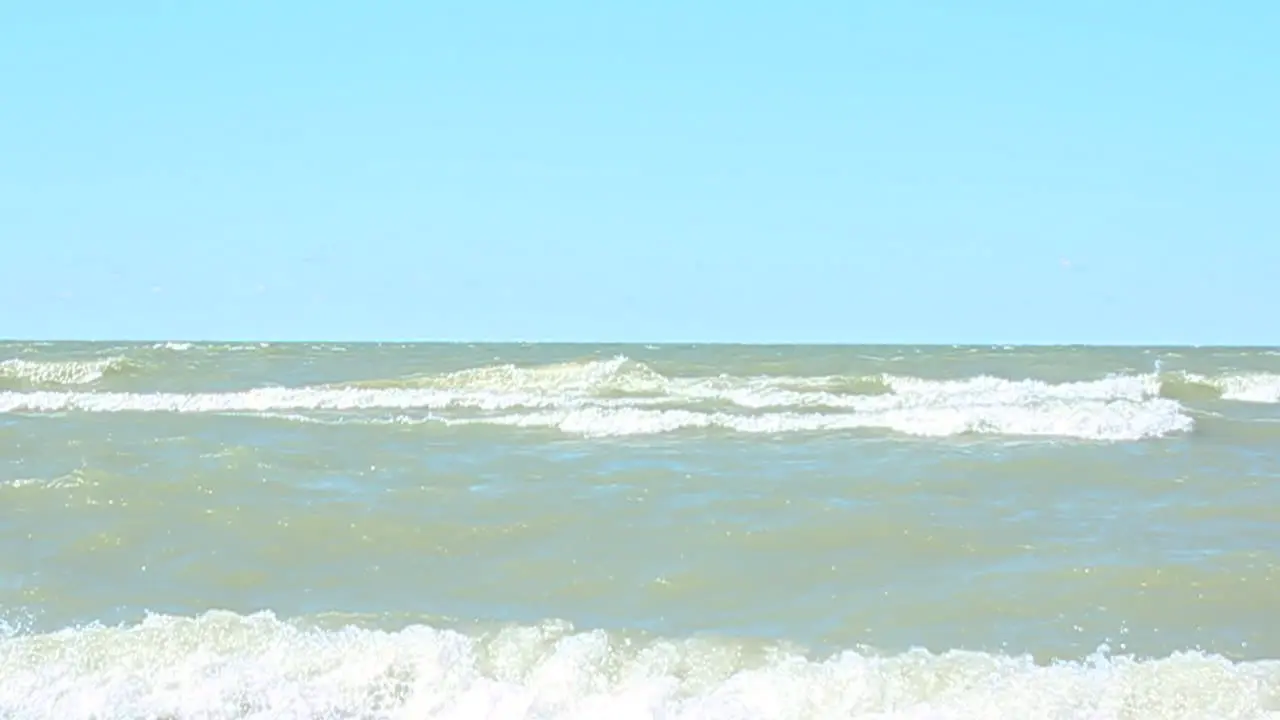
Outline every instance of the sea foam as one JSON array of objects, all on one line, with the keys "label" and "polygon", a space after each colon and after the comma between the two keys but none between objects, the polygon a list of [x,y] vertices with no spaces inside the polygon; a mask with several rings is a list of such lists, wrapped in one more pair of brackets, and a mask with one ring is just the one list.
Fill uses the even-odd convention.
[{"label": "sea foam", "polygon": [[44,361],[15,358],[0,361],[0,380],[18,381],[37,387],[46,386],[87,385],[102,379],[109,372],[129,366],[129,361],[123,357],[106,357],[89,360],[54,360]]},{"label": "sea foam", "polygon": [[72,628],[43,635],[15,634],[0,642],[0,715],[18,720],[49,718],[117,720],[137,718],[641,718],[746,720],[829,718],[1068,719],[1269,718],[1280,708],[1280,661],[1238,662],[1192,651],[1158,659],[1111,658],[1103,651],[1082,661],[1038,664],[1028,657],[960,651],[933,653],[920,649],[890,656],[848,651],[817,659],[784,648],[717,639],[641,639],[598,631],[577,631],[562,621],[468,633],[415,624],[390,633],[349,627],[325,630],[307,624],[281,621],[269,613],[243,616],[217,610],[197,617],[152,616],[133,626]]},{"label": "sea foam", "polygon": [[[279,418],[321,412],[332,415],[312,419],[319,422],[406,422],[550,428],[585,436],[622,436],[698,429],[748,433],[774,433],[876,430],[930,437],[975,434],[1121,440],[1161,437],[1192,431],[1196,421],[1184,403],[1207,394],[1222,400],[1261,403],[1280,402],[1280,376],[1262,373],[1210,377],[1183,373],[1119,375],[1069,382],[978,376],[963,378],[927,378],[885,374],[858,376],[669,376],[625,357],[528,367],[497,365],[437,374],[298,387],[268,387],[225,392],[168,393],[152,392],[97,392],[48,389],[0,392],[0,412],[82,412],[255,413]],[[68,378],[91,378],[81,365],[68,365],[60,371]],[[53,365],[41,365],[45,374],[54,377]]]}]

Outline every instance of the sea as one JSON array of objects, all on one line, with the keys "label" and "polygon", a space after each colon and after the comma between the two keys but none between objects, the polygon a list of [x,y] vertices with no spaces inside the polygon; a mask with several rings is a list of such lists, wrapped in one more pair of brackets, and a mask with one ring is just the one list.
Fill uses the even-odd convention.
[{"label": "sea", "polygon": [[58,343],[0,342],[0,718],[73,720],[282,718],[949,719],[1280,718],[1280,350],[1266,348],[198,343]]}]

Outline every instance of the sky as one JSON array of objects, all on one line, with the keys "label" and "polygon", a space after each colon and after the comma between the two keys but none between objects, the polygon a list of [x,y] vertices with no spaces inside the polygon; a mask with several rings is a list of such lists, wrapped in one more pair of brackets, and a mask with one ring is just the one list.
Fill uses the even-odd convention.
[{"label": "sky", "polygon": [[0,337],[28,339],[367,340],[905,343],[1279,344],[1280,325],[1280,2],[1102,2],[673,2],[376,2],[222,0],[214,3],[48,1],[0,3]]}]

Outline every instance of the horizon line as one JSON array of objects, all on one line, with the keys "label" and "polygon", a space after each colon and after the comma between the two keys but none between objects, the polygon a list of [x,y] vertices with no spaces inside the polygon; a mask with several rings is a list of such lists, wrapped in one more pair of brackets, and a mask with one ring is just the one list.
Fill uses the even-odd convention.
[{"label": "horizon line", "polygon": [[1252,349],[1273,350],[1280,349],[1280,344],[1205,343],[1053,342],[958,342],[933,341],[921,342],[897,341],[740,341],[720,340],[704,341],[682,340],[596,340],[458,339],[368,339],[352,340],[330,339],[268,339],[260,337],[194,339],[190,338],[130,337],[112,338],[30,338],[0,337],[0,343],[13,344],[39,343],[62,344],[146,344],[187,343],[195,345],[226,344],[311,345],[443,345],[454,346],[477,345],[578,346],[676,346],[745,347],[839,347],[1020,348],[1102,348],[1125,349]]}]

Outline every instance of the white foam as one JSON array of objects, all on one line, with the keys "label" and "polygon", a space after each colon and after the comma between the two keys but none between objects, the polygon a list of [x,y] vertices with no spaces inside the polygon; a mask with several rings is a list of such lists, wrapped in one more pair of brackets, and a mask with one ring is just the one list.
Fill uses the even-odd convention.
[{"label": "white foam", "polygon": [[[548,427],[588,436],[646,434],[692,428],[716,428],[749,433],[775,433],[878,428],[925,437],[974,433],[1126,440],[1162,436],[1191,430],[1194,422],[1177,401],[1160,397],[1157,376],[1117,376],[1094,381],[1054,383],[983,376],[956,380],[937,380],[887,375],[802,377],[752,376],[668,377],[620,356],[609,360],[523,368],[507,365],[390,381],[292,388],[278,387],[219,393],[137,393],[52,391],[0,392],[0,412],[111,412],[254,413],[280,417],[318,411],[434,411],[446,422]],[[358,416],[354,422],[387,422]]]},{"label": "white foam", "polygon": [[0,361],[0,378],[8,378],[23,381],[37,386],[58,385],[79,385],[90,384],[99,380],[108,372],[126,366],[128,361],[122,357],[108,357],[91,360],[38,361],[16,358]]},{"label": "white foam", "polygon": [[412,415],[328,417],[290,413],[247,413],[256,417],[322,425],[406,425],[439,424],[454,426],[498,425],[531,428],[549,428],[584,437],[619,437],[657,434],[692,429],[714,429],[753,434],[775,434],[876,429],[923,437],[942,437],[965,434],[1062,437],[1095,440],[1132,440],[1161,437],[1193,429],[1194,422],[1175,401],[1155,400],[1141,403],[1095,403],[1094,407],[1075,407],[1070,413],[1057,408],[990,408],[973,410],[923,409],[889,411],[881,413],[816,413],[784,412],[743,414],[619,407],[592,407],[569,410],[501,414],[482,417],[453,418],[433,413],[421,417]]},{"label": "white foam", "polygon": [[885,657],[847,651],[823,660],[721,640],[633,640],[599,631],[575,632],[567,624],[553,622],[474,635],[417,625],[392,633],[349,628],[329,632],[278,620],[270,614],[247,616],[213,612],[194,618],[153,616],[133,627],[70,629],[47,635],[14,635],[0,640],[0,716],[17,720],[52,718],[114,720],[141,718],[610,718],[722,719],[823,718],[1085,719],[1116,718],[1274,718],[1280,705],[1280,661],[1236,663],[1218,656],[1187,652],[1149,661],[1098,654],[1084,661],[1039,665],[1029,658],[956,651],[934,654],[921,650]]},{"label": "white foam", "polygon": [[524,394],[503,395],[431,390],[304,387],[294,388],[276,387],[224,393],[167,393],[67,392],[41,391],[0,393],[0,412],[156,412],[189,413],[263,412],[289,410],[327,410],[396,409],[467,407],[492,410],[521,406],[536,407],[554,404],[556,399]]},{"label": "white foam", "polygon": [[619,436],[652,434],[690,428],[717,428],[746,433],[780,433],[867,429],[883,429],[916,436],[939,437],[969,434],[1064,437],[1097,440],[1138,440],[1189,431],[1195,422],[1174,401],[1154,399],[1143,402],[1100,401],[1023,406],[921,407],[858,413],[769,413],[752,415],[632,408],[592,408],[459,420],[453,423],[480,424],[494,423],[527,427],[553,427],[565,432],[587,436]]},{"label": "white foam", "polygon": [[1187,380],[1211,386],[1219,390],[1223,399],[1251,403],[1280,403],[1280,375],[1268,373],[1251,373],[1216,377],[1187,374]]},{"label": "white foam", "polygon": [[0,488],[8,487],[14,489],[30,488],[51,489],[64,489],[82,486],[87,482],[84,476],[79,470],[68,474],[50,478],[28,477],[15,478],[7,481],[0,481]]},{"label": "white foam", "polygon": [[1154,375],[1114,375],[1101,380],[1060,383],[1056,384],[1030,379],[1014,381],[990,376],[981,376],[958,380],[932,380],[910,377],[885,376],[885,383],[896,393],[924,399],[945,398],[952,401],[1012,404],[1045,399],[1062,400],[1121,400],[1138,401],[1158,395],[1159,381]]}]

